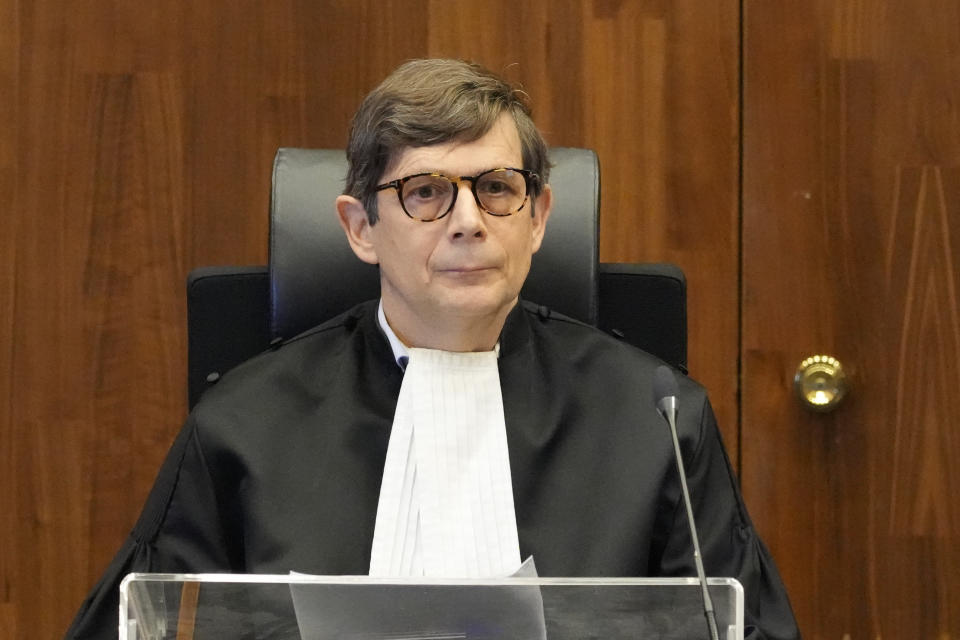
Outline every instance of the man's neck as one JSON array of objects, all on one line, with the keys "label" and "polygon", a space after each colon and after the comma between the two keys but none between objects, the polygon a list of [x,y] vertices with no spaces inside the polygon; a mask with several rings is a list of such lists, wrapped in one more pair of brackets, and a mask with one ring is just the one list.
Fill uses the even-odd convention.
[{"label": "man's neck", "polygon": [[396,337],[407,347],[434,349],[453,352],[479,352],[493,350],[499,340],[507,315],[517,303],[516,299],[512,304],[507,306],[491,316],[473,317],[454,316],[450,317],[435,316],[431,324],[406,323],[397,321],[396,315],[391,315],[390,309],[382,302],[385,319]]}]

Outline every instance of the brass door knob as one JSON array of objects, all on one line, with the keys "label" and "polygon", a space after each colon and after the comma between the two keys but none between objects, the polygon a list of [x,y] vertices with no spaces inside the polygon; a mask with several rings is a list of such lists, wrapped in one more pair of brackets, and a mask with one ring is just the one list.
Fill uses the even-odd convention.
[{"label": "brass door knob", "polygon": [[809,409],[820,412],[828,412],[834,410],[844,398],[848,390],[846,375],[840,361],[830,355],[813,355],[803,360],[797,369],[794,380],[794,388],[802,403]]}]

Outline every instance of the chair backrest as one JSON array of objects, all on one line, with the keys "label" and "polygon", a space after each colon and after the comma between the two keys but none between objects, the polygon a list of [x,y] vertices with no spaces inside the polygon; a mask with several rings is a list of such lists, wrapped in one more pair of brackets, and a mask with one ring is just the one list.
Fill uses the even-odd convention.
[{"label": "chair backrest", "polygon": [[[194,406],[205,389],[232,367],[266,349],[272,341],[293,336],[364,301],[379,296],[378,268],[361,262],[353,254],[336,219],[333,201],[342,190],[346,167],[343,151],[295,149],[280,149],[275,158],[270,216],[270,266],[219,266],[194,269],[187,280],[189,405]],[[556,200],[542,248],[535,256],[521,296],[593,325],[686,370],[686,283],[681,269],[662,263],[616,264],[598,263],[599,171],[596,155],[590,150],[555,148],[550,153],[554,165],[550,181]]]},{"label": "chair backrest", "polygon": [[[379,277],[377,267],[362,263],[352,252],[336,217],[334,198],[343,192],[347,165],[343,150],[281,148],[275,156],[271,207],[269,267],[271,307],[271,330],[275,337],[289,338],[362,302],[379,296]],[[521,296],[595,326],[598,318],[598,253],[599,169],[595,153],[587,149],[555,148],[549,152],[553,165],[550,181],[555,203],[543,244],[535,256]]]}]

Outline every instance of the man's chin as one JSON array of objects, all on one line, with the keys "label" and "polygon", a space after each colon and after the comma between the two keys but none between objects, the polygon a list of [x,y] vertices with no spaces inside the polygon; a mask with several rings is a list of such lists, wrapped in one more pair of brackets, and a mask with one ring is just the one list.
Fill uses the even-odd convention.
[{"label": "man's chin", "polygon": [[488,318],[492,320],[505,315],[517,304],[517,296],[489,295],[476,292],[463,291],[442,301],[438,305],[438,311],[446,316],[466,319],[471,318],[481,319]]}]

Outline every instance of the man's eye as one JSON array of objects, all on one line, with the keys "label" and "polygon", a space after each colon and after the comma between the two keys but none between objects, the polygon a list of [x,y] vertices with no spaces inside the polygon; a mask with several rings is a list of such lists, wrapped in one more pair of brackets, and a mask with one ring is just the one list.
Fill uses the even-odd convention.
[{"label": "man's eye", "polygon": [[483,194],[495,196],[512,194],[514,190],[511,184],[505,181],[497,180],[489,180],[484,182],[480,185],[479,189]]},{"label": "man's eye", "polygon": [[449,189],[445,189],[443,184],[435,182],[420,182],[422,183],[408,185],[405,191],[405,199],[418,201],[422,202],[445,197],[446,193]]},{"label": "man's eye", "polygon": [[421,186],[416,189],[412,195],[419,198],[424,199],[428,199],[437,195],[435,187],[431,186]]}]

